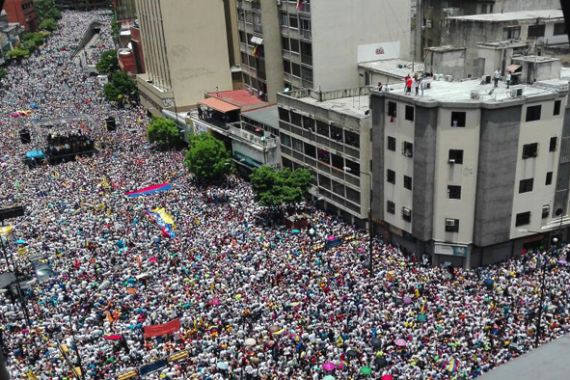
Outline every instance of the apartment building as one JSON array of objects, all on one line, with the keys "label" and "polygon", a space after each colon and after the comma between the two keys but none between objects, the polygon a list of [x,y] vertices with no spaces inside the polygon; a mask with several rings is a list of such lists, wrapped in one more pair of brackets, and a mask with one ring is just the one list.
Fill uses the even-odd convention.
[{"label": "apartment building", "polygon": [[34,8],[33,1],[31,0],[6,0],[4,4],[4,9],[6,12],[8,22],[13,23],[18,23],[27,31],[36,31],[38,24],[38,18]]},{"label": "apartment building", "polygon": [[410,0],[280,0],[276,1],[254,0],[238,0],[238,11],[244,84],[263,98],[273,102],[277,93],[284,90],[313,89],[319,91],[327,91],[357,87],[359,83],[358,64],[385,58],[407,58],[409,49],[410,27]]},{"label": "apartment building", "polygon": [[325,208],[351,222],[364,225],[370,206],[371,119],[369,115],[369,88],[355,88],[353,89],[322,92],[311,90],[302,90],[278,94],[279,130],[282,161],[283,166],[294,169],[300,167],[307,168],[313,172],[313,187],[310,192]]},{"label": "apartment building", "polygon": [[228,41],[223,1],[199,0],[137,0],[136,3],[144,52],[145,73],[137,75],[137,82],[140,92],[142,105],[152,114],[159,115],[164,108],[177,112],[189,109],[203,99],[204,93],[216,88],[221,90],[233,88],[228,49]]},{"label": "apartment building", "polygon": [[405,96],[400,85],[387,92],[373,92],[371,99],[373,138],[373,186],[372,217],[378,230],[388,240],[419,256],[428,255],[436,265],[446,262],[467,267],[475,267],[503,260],[540,244],[561,228],[563,232],[570,223],[568,204],[568,190],[570,182],[570,127],[567,108],[568,80],[539,78],[533,85],[508,86],[502,81],[498,87],[476,80],[459,82],[433,81],[422,96]]}]

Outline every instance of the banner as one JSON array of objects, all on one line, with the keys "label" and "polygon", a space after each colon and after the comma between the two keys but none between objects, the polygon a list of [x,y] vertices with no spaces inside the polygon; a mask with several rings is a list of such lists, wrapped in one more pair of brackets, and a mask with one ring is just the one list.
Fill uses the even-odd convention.
[{"label": "banner", "polygon": [[160,336],[170,334],[175,332],[179,330],[181,326],[180,319],[176,319],[167,323],[158,325],[152,325],[144,327],[144,337],[146,338]]},{"label": "banner", "polygon": [[9,226],[4,226],[0,227],[0,236],[6,237],[6,236],[10,235],[13,231],[14,227],[11,225],[7,225]]},{"label": "banner", "polygon": [[169,183],[161,183],[163,184],[159,184],[150,186],[140,189],[128,192],[125,193],[126,196],[130,198],[136,198],[136,197],[152,195],[160,192],[164,192],[172,189],[172,185]]},{"label": "banner", "polygon": [[161,231],[164,236],[170,238],[175,238],[174,226],[175,227],[173,218],[170,214],[166,212],[164,208],[157,208],[151,211],[147,210],[146,213],[147,217],[153,221],[159,226],[161,227]]}]

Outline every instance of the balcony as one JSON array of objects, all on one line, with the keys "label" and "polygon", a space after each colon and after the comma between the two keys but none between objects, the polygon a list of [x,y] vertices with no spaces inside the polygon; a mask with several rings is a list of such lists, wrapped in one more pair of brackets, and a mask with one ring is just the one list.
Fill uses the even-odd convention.
[{"label": "balcony", "polygon": [[245,142],[249,145],[253,146],[258,149],[268,149],[268,150],[277,148],[277,139],[273,137],[262,137],[247,131],[241,128],[241,122],[234,122],[227,125],[229,128],[228,130],[230,137]]},{"label": "balcony", "polygon": [[300,29],[300,35],[301,39],[305,40],[310,42],[312,39],[312,31],[310,30],[306,30],[302,29],[301,31]]}]

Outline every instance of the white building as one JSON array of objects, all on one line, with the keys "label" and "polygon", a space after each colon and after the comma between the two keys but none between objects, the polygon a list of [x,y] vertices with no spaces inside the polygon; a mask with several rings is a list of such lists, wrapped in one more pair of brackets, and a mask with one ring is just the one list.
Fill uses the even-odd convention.
[{"label": "white building", "polygon": [[[508,86],[502,81],[497,88],[478,79],[460,82],[434,81],[422,96],[405,96],[401,84],[386,92],[374,92],[371,96],[373,128],[373,188],[372,217],[386,238],[419,255],[426,254],[432,257],[435,265],[447,261],[468,267],[480,266],[505,259],[543,241],[545,234],[569,224],[568,193],[570,182],[570,133],[565,126],[568,81],[557,79],[539,81],[532,85]],[[555,215],[559,208],[563,217]]]}]

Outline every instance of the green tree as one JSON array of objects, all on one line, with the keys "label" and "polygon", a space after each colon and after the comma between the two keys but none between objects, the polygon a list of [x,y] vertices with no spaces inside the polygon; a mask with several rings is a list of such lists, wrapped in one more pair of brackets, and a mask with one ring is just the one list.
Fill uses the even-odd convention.
[{"label": "green tree", "polygon": [[182,146],[184,142],[181,136],[181,133],[175,122],[164,117],[153,117],[147,130],[147,135],[149,142],[158,144],[160,148],[165,149],[177,148]]},{"label": "green tree", "polygon": [[132,102],[138,102],[139,97],[136,83],[126,72],[118,71],[112,74],[109,82],[104,87],[104,95],[108,101],[115,101],[119,103]]},{"label": "green tree", "polygon": [[57,22],[52,18],[46,18],[41,21],[38,26],[39,29],[51,32],[57,30],[58,26]]},{"label": "green tree", "polygon": [[57,20],[61,19],[61,13],[53,0],[34,0],[34,8],[40,20],[48,19],[52,19]]},{"label": "green tree", "polygon": [[24,58],[28,58],[30,55],[30,50],[20,47],[16,47],[7,52],[7,58],[10,59],[14,59],[19,60]]},{"label": "green tree", "polygon": [[275,208],[285,205],[295,204],[304,200],[310,186],[312,175],[307,169],[301,168],[294,170],[286,169],[278,169],[267,166],[261,166],[254,171],[250,177],[251,184],[257,200],[264,206]]},{"label": "green tree", "polygon": [[109,50],[102,53],[100,58],[96,65],[97,71],[102,74],[111,74],[119,70],[119,67],[117,55],[117,50]]},{"label": "green tree", "polygon": [[194,135],[190,138],[190,146],[186,154],[184,162],[189,171],[194,174],[200,182],[207,183],[221,182],[227,174],[231,173],[232,169],[232,163],[231,158],[224,144],[219,140],[207,133],[202,133]]},{"label": "green tree", "polygon": [[0,67],[0,79],[4,79],[7,75],[7,71],[4,67]]},{"label": "green tree", "polygon": [[28,33],[23,33],[21,37],[21,47],[30,51],[34,51],[35,49],[43,44],[45,40],[45,35],[40,32],[26,32]]}]

